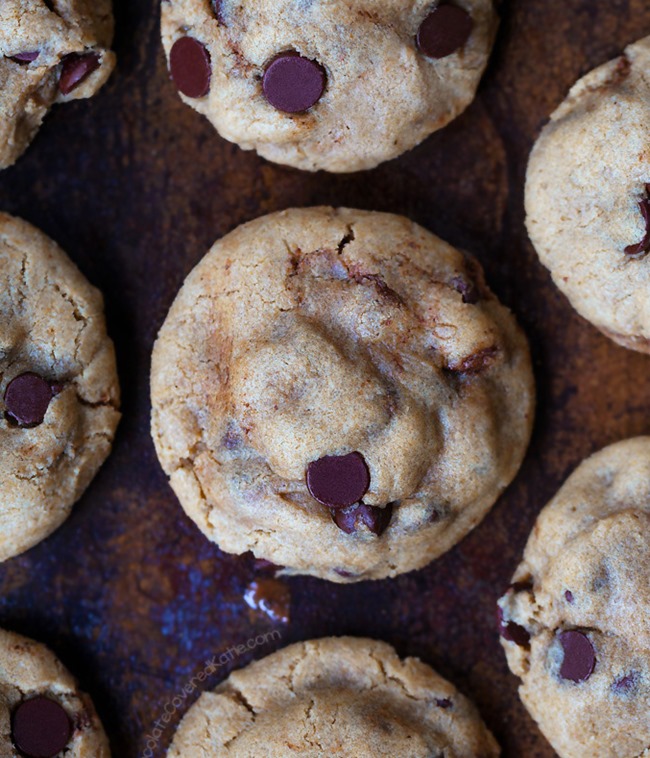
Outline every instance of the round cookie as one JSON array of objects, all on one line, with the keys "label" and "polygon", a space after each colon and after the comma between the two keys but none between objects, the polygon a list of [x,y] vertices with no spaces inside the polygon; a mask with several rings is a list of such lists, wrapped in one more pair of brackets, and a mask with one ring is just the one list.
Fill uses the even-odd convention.
[{"label": "round cookie", "polygon": [[231,554],[249,551],[294,573],[310,574],[338,582],[383,578],[424,566],[456,543],[480,521],[518,470],[530,435],[533,413],[533,382],[526,340],[511,315],[485,286],[479,264],[404,217],[344,209],[316,208],[279,212],[244,225],[222,239],[188,277],[167,318],[154,349],[152,371],[152,433],[160,460],[185,510],[207,537]]},{"label": "round cookie", "polygon": [[343,758],[371,758],[405,756],[412,758],[429,758],[443,754],[452,758],[496,757],[501,753],[493,737],[484,725],[474,706],[449,683],[415,657],[401,660],[391,646],[374,640],[342,637],[320,639],[291,645],[234,673],[214,691],[203,693],[182,720],[168,753],[168,758],[207,758],[214,755],[267,758],[339,756]]},{"label": "round cookie", "polygon": [[109,453],[119,417],[119,392],[113,345],[106,333],[102,298],[55,243],[28,223],[0,212],[0,481],[3,487],[0,508],[0,562],[22,552],[51,534],[65,519]]},{"label": "round cookie", "polygon": [[555,282],[578,312],[619,344],[639,351],[650,352],[650,137],[650,41],[648,37],[628,47],[623,56],[592,71],[574,86],[565,102],[554,112],[533,150],[528,168],[526,188],[527,227],[532,241],[542,262],[550,271]]},{"label": "round cookie", "polygon": [[105,733],[89,697],[78,689],[77,682],[50,650],[43,645],[9,631],[0,630],[0,755],[14,758],[53,758],[64,755],[68,758],[109,758],[110,752]]},{"label": "round cookie", "polygon": [[559,755],[566,758],[641,758],[650,754],[650,437],[641,437],[614,444],[583,462],[540,514],[508,593],[499,601],[502,640],[511,670],[522,679],[520,694],[523,702]]},{"label": "round cookie", "polygon": [[107,80],[115,66],[115,56],[109,49],[113,34],[113,21],[110,0],[57,0],[53,3],[40,0],[3,0],[0,4],[0,169],[11,166],[29,146],[50,107],[54,104],[93,96]]},{"label": "round cookie", "polygon": [[402,154],[454,119],[471,103],[488,60],[497,24],[492,0],[454,0],[450,2],[387,0],[330,0],[326,2],[296,2],[292,0],[258,0],[254,4],[228,0],[165,0],[162,5],[162,35],[172,77],[184,101],[209,119],[223,137],[270,160],[310,171],[350,172],[370,168]]}]

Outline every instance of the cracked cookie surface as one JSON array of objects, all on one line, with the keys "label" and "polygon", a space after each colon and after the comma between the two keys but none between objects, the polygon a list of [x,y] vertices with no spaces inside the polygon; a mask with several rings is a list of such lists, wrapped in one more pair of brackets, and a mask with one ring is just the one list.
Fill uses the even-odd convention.
[{"label": "cracked cookie surface", "polygon": [[246,224],[220,240],[187,278],[162,328],[154,350],[152,369],[152,432],[158,456],[183,507],[201,530],[227,552],[240,554],[249,550],[293,573],[307,573],[341,583],[390,576],[421,567],[451,547],[481,520],[519,468],[531,431],[534,390],[527,344],[512,315],[485,286],[479,264],[404,217],[343,209],[315,208],[279,212]]},{"label": "cracked cookie surface", "polygon": [[622,346],[650,353],[650,172],[650,42],[648,37],[628,47],[623,56],[596,69],[577,82],[544,129],[532,152],[527,173],[526,204],[528,232],[542,262],[550,271],[556,284],[580,314]]},{"label": "cracked cookie surface", "polygon": [[[20,734],[16,734],[16,716],[21,706],[37,699],[46,698],[62,708],[69,723],[68,730],[69,738],[64,748],[53,755],[69,758],[109,758],[110,752],[105,733],[89,697],[78,689],[77,682],[50,650],[43,645],[15,633],[0,629],[0,755],[10,758],[16,758],[30,754],[25,745],[36,739],[43,748],[43,739],[47,741],[46,726],[36,716],[31,723],[23,723]],[[44,756],[49,751],[40,749],[33,752]],[[15,742],[16,738],[24,748],[18,752]],[[57,735],[49,735],[50,744],[57,739]]]},{"label": "cracked cookie surface", "polygon": [[294,755],[316,758],[335,755],[344,758],[375,758],[379,756],[408,756],[412,758],[472,758],[476,756],[491,758],[499,755],[498,746],[472,704],[449,683],[415,657],[401,660],[389,644],[368,639],[343,637],[319,639],[292,645],[234,673],[214,691],[203,693],[182,720],[168,754],[169,758],[207,758],[213,756],[283,758]]},{"label": "cracked cookie surface", "polygon": [[93,96],[107,80],[115,66],[115,56],[109,49],[113,33],[113,21],[110,0],[3,0],[0,4],[0,169],[12,165],[28,147],[52,104]]},{"label": "cracked cookie surface", "polygon": [[[454,5],[426,0],[333,0],[315,2],[300,0],[258,0],[254,4],[228,0],[171,0],[162,3],[162,37],[173,77],[185,102],[209,119],[223,137],[270,160],[303,169],[348,172],[371,168],[408,150],[461,114],[473,99],[491,49],[497,25],[492,0],[455,0]],[[422,25],[431,17],[429,25],[421,34]]]},{"label": "cracked cookie surface", "polygon": [[641,437],[611,445],[582,463],[540,515],[525,550],[524,559],[514,575],[512,587],[500,601],[502,640],[511,670],[523,680],[519,691],[523,702],[557,752],[564,758],[633,758],[650,755],[650,437]]},{"label": "cracked cookie surface", "polygon": [[[109,453],[118,420],[119,391],[113,346],[106,332],[102,298],[55,243],[26,222],[0,212],[0,480],[2,484],[2,503],[0,509],[0,560],[5,560],[35,545],[57,528],[65,519]],[[50,387],[51,395],[42,399],[43,389]]]}]

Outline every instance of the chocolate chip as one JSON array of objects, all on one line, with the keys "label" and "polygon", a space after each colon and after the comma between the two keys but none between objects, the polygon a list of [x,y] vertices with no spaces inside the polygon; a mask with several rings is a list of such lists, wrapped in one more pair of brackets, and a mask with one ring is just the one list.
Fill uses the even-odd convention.
[{"label": "chocolate chip", "polygon": [[422,23],[418,31],[416,39],[417,47],[424,55],[436,59],[447,57],[465,45],[472,31],[473,23],[471,16],[463,9],[457,6],[448,4],[442,4],[433,9]]},{"label": "chocolate chip", "polygon": [[72,735],[72,723],[64,708],[58,703],[45,696],[37,696],[19,704],[13,713],[12,724],[12,739],[19,751],[30,758],[53,758],[66,748]]},{"label": "chocolate chip", "polygon": [[[640,210],[646,225],[646,232],[643,240],[639,243],[631,245],[625,248],[625,253],[630,256],[635,256],[650,253],[650,197],[648,197],[639,203]],[[650,185],[646,185],[646,191],[650,196]]]},{"label": "chocolate chip", "polygon": [[357,575],[353,573],[343,569],[337,569],[339,568],[335,569],[334,568],[335,574],[336,573],[343,578],[352,578],[356,576]]},{"label": "chocolate chip", "polygon": [[564,594],[566,600],[569,604],[573,604],[574,602],[574,597],[573,593],[569,590],[567,590]]},{"label": "chocolate chip", "polygon": [[62,62],[62,67],[59,82],[59,90],[64,95],[69,94],[100,66],[100,57],[97,53],[79,54],[74,53],[65,57]]},{"label": "chocolate chip", "polygon": [[253,572],[261,574],[267,574],[273,576],[279,571],[281,571],[284,567],[273,563],[268,560],[260,558],[253,558]]},{"label": "chocolate chip", "polygon": [[475,284],[458,275],[450,280],[450,284],[462,297],[463,303],[470,304],[475,304],[479,302],[480,296],[477,288]]},{"label": "chocolate chip", "polygon": [[318,502],[333,508],[346,508],[359,502],[368,490],[370,483],[370,473],[363,457],[358,451],[342,456],[326,456],[307,465],[306,481],[309,492]]},{"label": "chocolate chip", "polygon": [[35,373],[28,372],[15,377],[9,384],[6,389],[4,398],[7,415],[11,421],[23,427],[33,427],[42,423],[44,419],[53,395],[51,384]]},{"label": "chocolate chip", "polygon": [[559,633],[559,640],[564,652],[564,656],[559,675],[564,679],[578,683],[588,680],[594,670],[596,662],[595,650],[589,638],[582,632],[574,630]]},{"label": "chocolate chip", "polygon": [[212,72],[210,55],[206,47],[199,41],[191,37],[182,37],[174,43],[170,53],[170,70],[173,81],[180,92],[190,98],[201,98],[209,92]]},{"label": "chocolate chip", "polygon": [[23,52],[10,57],[12,60],[19,63],[30,63],[34,61],[39,57],[40,53],[39,51],[34,51],[30,52]]},{"label": "chocolate chip", "polygon": [[211,0],[212,7],[214,12],[215,16],[220,23],[225,25],[225,23],[223,15],[222,0]]},{"label": "chocolate chip", "polygon": [[628,695],[637,687],[639,676],[637,672],[632,672],[615,681],[612,685],[612,691],[616,694],[622,696]]},{"label": "chocolate chip", "polygon": [[497,618],[501,637],[506,640],[514,643],[521,647],[526,647],[530,641],[530,634],[524,627],[512,621],[507,621],[504,617],[502,608],[497,605]]},{"label": "chocolate chip", "polygon": [[342,509],[340,508],[331,510],[331,514],[334,521],[339,528],[347,534],[351,534],[357,531],[364,525],[373,533],[379,536],[385,531],[389,524],[392,516],[393,505],[390,504],[383,508],[362,503],[347,508]]},{"label": "chocolate chip", "polygon": [[444,699],[436,699],[436,705],[440,708],[445,710],[451,708],[452,706],[452,702],[450,699],[446,698]]},{"label": "chocolate chip", "polygon": [[280,54],[268,65],[264,73],[263,82],[263,92],[268,102],[277,109],[283,112],[292,114],[306,111],[317,103],[322,96],[325,89],[327,78],[324,68],[317,62],[303,57],[295,51],[289,51]]}]

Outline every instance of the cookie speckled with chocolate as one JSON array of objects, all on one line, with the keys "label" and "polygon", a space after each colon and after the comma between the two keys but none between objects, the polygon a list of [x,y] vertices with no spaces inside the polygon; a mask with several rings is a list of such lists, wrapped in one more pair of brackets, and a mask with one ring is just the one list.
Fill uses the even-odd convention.
[{"label": "cookie speckled with chocolate", "polygon": [[430,758],[443,755],[458,758],[496,758],[500,752],[496,742],[473,705],[448,682],[415,657],[401,660],[390,645],[371,639],[327,638],[294,644],[234,673],[213,692],[205,692],[183,717],[168,753],[168,758],[206,758],[214,756],[285,758],[290,754],[313,758],[332,756],[344,758]]},{"label": "cookie speckled with chocolate", "polygon": [[3,486],[0,507],[0,562],[26,550],[49,535],[67,518],[71,509],[109,453],[118,418],[119,391],[113,346],[106,333],[102,298],[54,242],[25,222],[0,212],[0,480]]},{"label": "cookie speckled with chocolate", "polygon": [[477,263],[403,217],[358,211],[315,208],[285,211],[246,224],[219,241],[188,278],[166,320],[154,350],[152,374],[153,434],[159,458],[185,510],[208,537],[233,554],[247,551],[285,567],[285,573],[306,573],[340,582],[390,576],[421,567],[451,547],[481,520],[517,471],[529,438],[533,413],[533,380],[526,341],[508,310],[489,292]]},{"label": "cookie speckled with chocolate", "polygon": [[43,645],[11,632],[0,629],[0,753],[4,756],[31,758],[109,758],[110,752],[104,731],[89,697],[78,689],[76,681],[49,649]]},{"label": "cookie speckled with chocolate", "polygon": [[115,65],[115,55],[109,50],[113,34],[113,21],[110,0],[57,0],[53,3],[40,0],[1,0],[0,5],[0,169],[12,165],[29,146],[50,107],[56,103],[91,97],[104,85]]},{"label": "cookie speckled with chocolate", "polygon": [[636,758],[647,755],[650,744],[650,436],[613,444],[582,463],[540,515],[510,589],[499,602],[503,645],[512,671],[521,678],[520,697],[561,758],[592,758],[596,755],[620,758]]},{"label": "cookie speckled with chocolate", "polygon": [[643,352],[650,352],[650,138],[650,36],[626,48],[623,56],[596,69],[577,82],[544,129],[532,153],[527,173],[526,202],[528,231],[542,262],[550,271],[555,282],[579,313],[620,345]]},{"label": "cookie speckled with chocolate", "polygon": [[329,0],[325,2],[296,2],[292,0],[258,0],[244,4],[233,0],[165,0],[162,5],[162,35],[172,79],[185,101],[208,118],[223,137],[270,160],[308,170],[346,172],[371,168],[408,150],[461,114],[473,99],[491,49],[497,25],[492,0],[416,1],[405,3],[401,0]]}]

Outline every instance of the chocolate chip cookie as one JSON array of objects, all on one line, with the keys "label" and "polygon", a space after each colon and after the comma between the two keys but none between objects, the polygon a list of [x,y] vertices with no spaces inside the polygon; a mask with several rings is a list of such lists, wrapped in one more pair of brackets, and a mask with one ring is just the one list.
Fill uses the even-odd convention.
[{"label": "chocolate chip cookie", "polygon": [[614,444],[583,462],[541,513],[508,593],[500,600],[501,635],[510,668],[522,681],[519,695],[559,755],[565,758],[639,758],[650,754],[650,436]]},{"label": "chocolate chip cookie", "polygon": [[102,298],[55,243],[28,223],[0,212],[0,481],[3,487],[0,508],[0,562],[22,552],[51,534],[65,519],[109,453],[119,417],[119,393],[113,346],[106,333]]},{"label": "chocolate chip cookie", "polygon": [[7,757],[22,756],[29,758],[53,758],[64,755],[68,758],[110,758],[109,746],[104,731],[89,697],[78,689],[76,681],[49,649],[42,645],[12,632],[0,630],[0,754]]},{"label": "chocolate chip cookie", "polygon": [[533,383],[527,343],[511,314],[486,287],[479,263],[403,217],[345,209],[313,208],[280,212],[244,225],[219,241],[189,276],[170,311],[155,346],[152,371],[152,431],[159,458],[185,510],[205,534],[227,552],[241,554],[249,550],[292,573],[310,574],[341,583],[390,576],[423,566],[450,548],[479,522],[517,472],[529,438],[533,414]]},{"label": "chocolate chip cookie", "polygon": [[292,645],[233,674],[213,692],[205,692],[183,718],[168,754],[168,758],[206,758],[214,756],[285,758],[290,754],[313,758],[336,755],[342,758],[371,758],[405,756],[420,758],[445,755],[456,758],[497,757],[500,750],[472,704],[449,683],[415,657],[401,660],[390,646],[382,642],[344,637],[320,639]]},{"label": "chocolate chip cookie", "polygon": [[555,282],[578,312],[619,344],[639,351],[650,352],[650,184],[650,41],[648,37],[628,47],[623,55],[589,73],[574,86],[564,103],[555,111],[533,150],[528,169],[526,191],[527,226],[532,241],[543,263],[551,272]]},{"label": "chocolate chip cookie", "polygon": [[209,119],[223,137],[270,160],[312,171],[350,172],[373,167],[407,151],[458,116],[472,101],[489,55],[497,26],[492,0],[455,0],[448,2],[382,0],[330,0],[326,2],[296,2],[292,0],[258,0],[254,4],[228,0],[165,0],[162,5],[162,36],[172,78],[184,101]]},{"label": "chocolate chip cookie", "polygon": [[33,139],[50,107],[56,103],[92,97],[107,80],[115,65],[115,56],[109,49],[114,31],[110,0],[1,0],[0,5],[0,169],[10,166],[21,156]]}]

